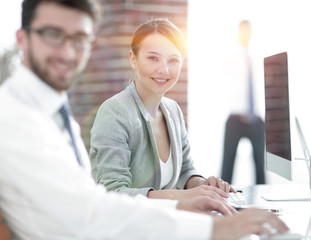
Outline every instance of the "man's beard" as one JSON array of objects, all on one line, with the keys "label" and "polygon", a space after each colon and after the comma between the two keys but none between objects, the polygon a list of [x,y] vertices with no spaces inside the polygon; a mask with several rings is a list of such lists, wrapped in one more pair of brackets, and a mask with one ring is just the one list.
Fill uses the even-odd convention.
[{"label": "man's beard", "polygon": [[[47,65],[44,69],[44,65],[40,64],[40,62],[36,59],[34,54],[33,53],[30,48],[29,53],[29,62],[31,70],[43,81],[57,91],[67,91],[70,87],[75,77],[76,78],[78,74],[76,71],[72,76],[64,77],[60,77],[57,79],[53,78],[49,72],[48,73]],[[46,63],[48,64],[52,62],[53,61],[62,61],[62,60],[54,58],[55,59],[49,58],[48,58]],[[70,63],[72,68],[76,68],[77,63],[73,61],[71,62]]]}]

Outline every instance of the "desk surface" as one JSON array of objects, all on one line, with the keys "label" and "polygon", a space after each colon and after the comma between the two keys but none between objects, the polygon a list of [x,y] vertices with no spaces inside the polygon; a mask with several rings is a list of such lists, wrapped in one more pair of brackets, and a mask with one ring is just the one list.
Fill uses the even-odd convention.
[{"label": "desk surface", "polygon": [[250,186],[242,189],[243,194],[250,205],[254,205],[259,207],[271,209],[280,209],[280,213],[278,213],[281,219],[283,219],[288,225],[292,231],[299,233],[305,236],[304,240],[311,240],[311,201],[267,201],[261,197],[267,193],[274,192],[293,192],[294,194],[300,191],[310,191],[307,185],[285,184],[279,185],[260,185]]}]

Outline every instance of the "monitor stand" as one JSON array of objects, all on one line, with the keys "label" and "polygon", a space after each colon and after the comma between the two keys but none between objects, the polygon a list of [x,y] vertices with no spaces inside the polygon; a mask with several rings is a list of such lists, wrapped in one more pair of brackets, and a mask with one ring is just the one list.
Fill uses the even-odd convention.
[{"label": "monitor stand", "polygon": [[301,146],[305,157],[304,159],[295,159],[298,160],[304,160],[306,162],[306,166],[309,176],[309,186],[311,191],[311,157],[310,152],[301,128],[297,117],[295,118],[296,126],[296,127],[300,143]]},{"label": "monitor stand", "polygon": [[279,186],[279,185],[270,192],[265,193],[260,196],[267,201],[311,201],[311,192],[308,186],[306,185],[287,184],[283,186]]},{"label": "monitor stand", "polygon": [[262,198],[268,201],[311,201],[311,157],[309,149],[304,137],[303,133],[298,120],[296,116],[295,121],[296,119],[296,127],[299,139],[304,155],[305,158],[294,158],[297,160],[302,160],[306,162],[306,167],[308,172],[309,178],[309,187],[300,189],[300,188],[289,189],[284,191],[284,189],[281,191],[274,191],[266,194],[262,196]]}]

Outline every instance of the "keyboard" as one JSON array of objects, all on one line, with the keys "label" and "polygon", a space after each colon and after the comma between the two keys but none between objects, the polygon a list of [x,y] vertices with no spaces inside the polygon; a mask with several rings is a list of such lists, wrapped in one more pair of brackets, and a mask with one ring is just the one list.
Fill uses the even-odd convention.
[{"label": "keyboard", "polygon": [[241,192],[233,193],[234,192],[229,192],[229,197],[224,199],[228,202],[229,205],[234,206],[245,205],[247,204],[247,200],[246,199]]}]

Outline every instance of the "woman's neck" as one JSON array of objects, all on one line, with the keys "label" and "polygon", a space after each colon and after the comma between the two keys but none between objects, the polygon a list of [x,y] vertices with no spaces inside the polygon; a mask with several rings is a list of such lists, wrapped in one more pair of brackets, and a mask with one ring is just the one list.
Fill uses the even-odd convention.
[{"label": "woman's neck", "polygon": [[156,118],[160,109],[160,104],[163,96],[161,95],[156,95],[153,93],[144,91],[137,86],[136,87],[137,91],[140,97],[147,112],[152,118]]}]

